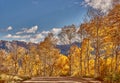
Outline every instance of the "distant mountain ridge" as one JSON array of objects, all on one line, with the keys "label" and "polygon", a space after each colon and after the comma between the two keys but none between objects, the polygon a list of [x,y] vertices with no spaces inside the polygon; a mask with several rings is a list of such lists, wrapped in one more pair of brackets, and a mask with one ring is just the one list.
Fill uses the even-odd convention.
[{"label": "distant mountain ridge", "polygon": [[[22,47],[28,49],[29,47],[29,43],[21,41],[15,41],[17,40],[10,41],[0,40],[0,49],[3,50],[4,50],[8,52],[12,50],[13,49],[13,45],[17,45],[18,47]],[[35,43],[31,43],[33,45],[37,45]]]},{"label": "distant mountain ridge", "polygon": [[[22,47],[26,49],[29,49],[29,46],[32,45],[36,46],[39,44],[33,43],[29,43],[21,41],[17,41],[13,40],[15,41],[10,41],[0,40],[0,50],[6,50],[4,51],[9,52],[13,50],[13,45],[17,45],[18,47]],[[65,55],[68,55],[69,50],[72,45],[77,45],[79,47],[82,45],[78,42],[75,42],[71,44],[60,45],[56,45],[57,48],[60,49],[60,52]]]}]

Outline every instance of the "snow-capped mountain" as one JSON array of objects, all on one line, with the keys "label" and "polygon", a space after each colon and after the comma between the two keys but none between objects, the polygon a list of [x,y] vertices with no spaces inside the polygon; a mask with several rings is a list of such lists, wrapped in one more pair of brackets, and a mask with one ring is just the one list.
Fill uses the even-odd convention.
[{"label": "snow-capped mountain", "polygon": [[79,28],[77,28],[73,25],[69,26],[65,26],[64,28],[53,28],[52,30],[48,31],[44,31],[40,33],[37,34],[35,38],[34,36],[33,43],[35,41],[39,42],[37,41],[43,41],[45,37],[47,37],[49,33],[52,33],[53,34],[53,38],[57,40],[57,43],[55,44],[59,45],[63,45],[70,44],[76,42],[81,42],[80,35],[78,33]]},{"label": "snow-capped mountain", "polygon": [[[73,25],[69,26],[65,26],[64,28],[53,28],[52,30],[48,31],[44,31],[37,34],[32,37],[30,42],[31,42],[32,45],[38,45],[38,43],[41,43],[39,42],[44,41],[45,37],[47,37],[49,33],[51,33],[54,35],[52,36],[53,38],[54,39],[58,41],[56,42],[55,43],[57,47],[57,48],[61,50],[61,53],[66,54],[67,54],[68,51],[71,45],[74,44],[78,46],[80,46],[81,38],[80,40],[80,35],[78,33],[79,28],[77,28]],[[12,50],[14,45],[16,44],[18,46],[28,49],[29,47],[29,43],[24,41],[14,41],[16,40],[12,41],[8,41],[0,40],[0,49],[2,49],[8,51],[8,52]]]}]

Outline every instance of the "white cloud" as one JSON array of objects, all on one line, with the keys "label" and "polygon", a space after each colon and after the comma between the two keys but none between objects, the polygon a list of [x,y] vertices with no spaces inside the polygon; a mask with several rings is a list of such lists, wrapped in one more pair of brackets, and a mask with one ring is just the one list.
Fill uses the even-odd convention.
[{"label": "white cloud", "polygon": [[14,28],[11,26],[6,27],[8,28],[0,28],[0,32],[6,32],[12,30]]},{"label": "white cloud", "polygon": [[39,34],[37,34],[30,38],[30,42],[39,43],[37,42],[43,41],[46,36],[41,34],[40,32]]},{"label": "white cloud", "polygon": [[20,35],[18,34],[23,34],[25,32],[18,32],[15,34]]},{"label": "white cloud", "polygon": [[24,28],[23,30],[16,33],[17,34],[30,33],[36,33],[37,29],[38,31],[38,26],[34,26],[32,27],[28,29],[29,28]]},{"label": "white cloud", "polygon": [[37,43],[44,40],[46,36],[47,38],[48,34],[49,33],[53,33],[55,37],[56,36],[61,32],[61,28],[53,28],[52,30],[48,31],[43,31],[35,35],[33,36],[35,37],[31,37],[30,40],[32,42]]},{"label": "white cloud", "polygon": [[[38,30],[38,26],[34,26],[28,29],[28,28],[21,29],[23,30],[19,32],[18,32],[15,34],[9,34],[3,37],[8,38],[16,39],[20,41],[24,41],[29,42],[38,43],[44,40],[45,38],[46,37],[47,37],[49,33],[53,33],[55,38],[56,36],[57,38],[57,35],[61,32],[61,28],[53,28],[52,30],[48,31],[43,31],[38,33],[38,32],[36,34],[37,29]],[[33,34],[26,34],[28,33],[35,33]]]},{"label": "white cloud", "polygon": [[16,35],[9,34],[5,36],[5,38],[9,38],[18,39],[23,39],[30,38],[30,35],[22,35],[24,36]]},{"label": "white cloud", "polygon": [[111,8],[112,10],[113,4],[113,0],[84,0],[85,4],[95,9],[100,10],[102,11],[100,12],[107,13]]},{"label": "white cloud", "polygon": [[7,31],[14,29],[11,27],[13,26],[9,26],[7,29]]},{"label": "white cloud", "polygon": [[32,37],[30,38],[30,42],[38,43],[39,42],[44,40],[45,38],[46,36],[47,38],[48,33],[51,33],[48,31],[43,31],[41,32],[36,34]]},{"label": "white cloud", "polygon": [[38,30],[38,26],[34,26],[31,28],[26,30],[25,32],[28,33],[34,33]]},{"label": "white cloud", "polygon": [[11,34],[7,34],[9,35],[5,36],[5,38],[9,38],[13,36]]}]

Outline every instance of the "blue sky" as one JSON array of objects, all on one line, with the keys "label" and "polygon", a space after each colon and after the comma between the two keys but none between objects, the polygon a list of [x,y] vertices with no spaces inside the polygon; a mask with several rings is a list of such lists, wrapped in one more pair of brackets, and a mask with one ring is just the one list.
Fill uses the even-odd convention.
[{"label": "blue sky", "polygon": [[[35,35],[35,33],[39,33],[39,32],[52,30],[52,28],[60,28],[66,25],[74,24],[78,26],[82,21],[86,13],[87,10],[88,9],[80,5],[83,0],[0,0],[0,41],[1,39],[8,40],[14,40],[16,35],[17,36],[16,39],[20,40],[19,35],[23,36],[24,35]],[[26,33],[25,32],[25,31],[29,29],[34,28],[37,26],[36,31],[32,33]],[[19,31],[24,32],[24,33],[21,34],[16,34],[17,32],[21,32]],[[7,36],[11,36],[11,38],[9,37],[5,37]],[[12,39],[13,34],[14,36]]]}]

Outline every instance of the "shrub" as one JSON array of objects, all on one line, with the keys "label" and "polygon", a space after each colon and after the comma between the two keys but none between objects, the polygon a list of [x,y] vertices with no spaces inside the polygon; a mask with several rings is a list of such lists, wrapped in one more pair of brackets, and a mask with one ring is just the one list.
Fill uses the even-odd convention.
[{"label": "shrub", "polygon": [[112,73],[114,74],[110,74],[106,76],[105,75],[104,81],[108,83],[114,82],[115,83],[120,83],[120,73]]}]

